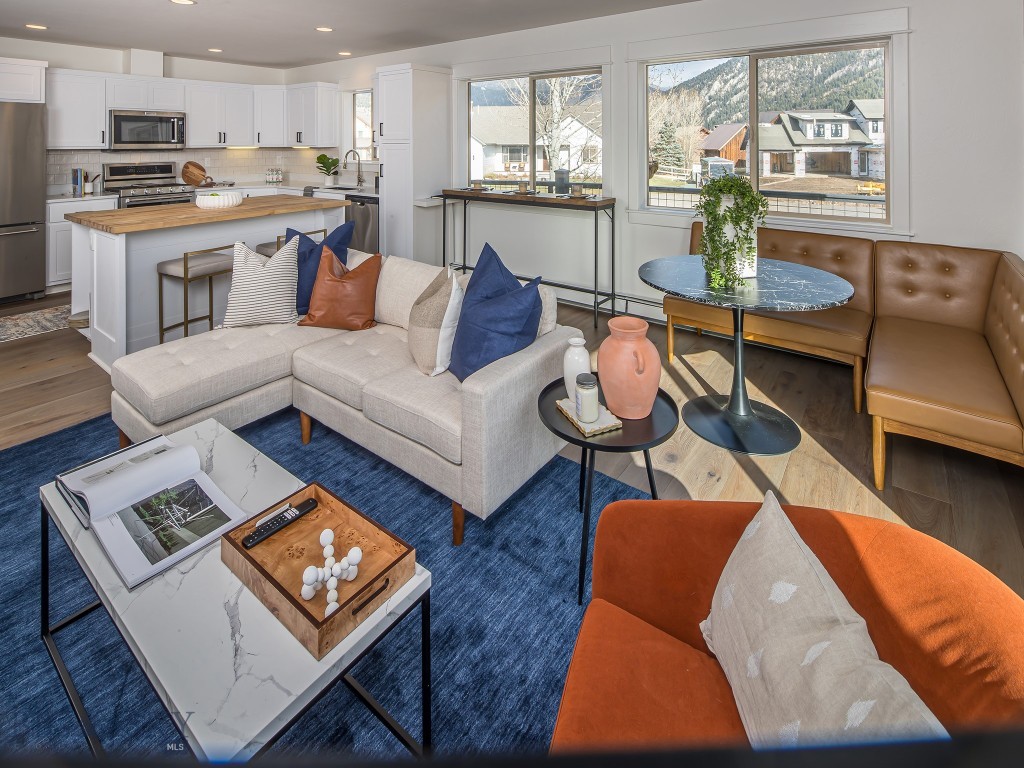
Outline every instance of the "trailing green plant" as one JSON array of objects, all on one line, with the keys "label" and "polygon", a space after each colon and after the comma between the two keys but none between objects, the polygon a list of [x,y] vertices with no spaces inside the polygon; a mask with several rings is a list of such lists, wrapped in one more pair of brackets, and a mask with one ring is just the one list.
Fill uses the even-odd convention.
[{"label": "trailing green plant", "polygon": [[332,158],[325,154],[319,154],[316,159],[318,172],[328,177],[337,175],[340,162],[339,158]]},{"label": "trailing green plant", "polygon": [[[754,190],[745,176],[725,175],[708,180],[701,189],[700,198],[695,208],[705,221],[700,244],[704,266],[708,276],[709,286],[713,288],[732,288],[740,283],[740,256],[755,250],[756,229],[763,221],[768,211],[768,202],[764,196]],[[730,224],[736,234],[730,238],[726,229]],[[727,206],[722,205],[724,198],[731,198],[732,202]]]}]

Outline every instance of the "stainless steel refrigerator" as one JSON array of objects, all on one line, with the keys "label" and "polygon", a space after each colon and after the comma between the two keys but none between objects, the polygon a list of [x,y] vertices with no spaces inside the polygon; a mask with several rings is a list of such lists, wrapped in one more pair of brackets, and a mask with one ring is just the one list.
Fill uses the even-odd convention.
[{"label": "stainless steel refrigerator", "polygon": [[46,178],[45,123],[45,105],[0,101],[0,299],[44,292],[46,283],[45,200]]}]

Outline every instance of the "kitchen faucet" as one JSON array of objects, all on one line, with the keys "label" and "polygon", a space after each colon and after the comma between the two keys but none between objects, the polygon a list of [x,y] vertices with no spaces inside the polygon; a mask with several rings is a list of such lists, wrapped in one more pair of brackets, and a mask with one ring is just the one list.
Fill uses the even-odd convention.
[{"label": "kitchen faucet", "polygon": [[357,177],[356,181],[359,186],[363,185],[365,181],[361,167],[361,157],[358,151],[354,149],[350,149],[345,153],[342,168],[343,170],[347,170],[348,166],[348,158],[350,154],[354,154],[357,162]]}]

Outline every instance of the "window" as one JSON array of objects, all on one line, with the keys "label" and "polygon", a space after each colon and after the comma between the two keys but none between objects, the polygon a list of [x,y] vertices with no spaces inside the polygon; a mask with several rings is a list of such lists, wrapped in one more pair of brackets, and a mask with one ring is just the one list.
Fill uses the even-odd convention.
[{"label": "window", "polygon": [[602,179],[602,105],[600,72],[587,71],[470,82],[469,87],[469,165],[470,181],[486,181],[490,187],[512,186],[527,178],[540,189],[554,190],[556,171],[567,171],[568,181],[600,191]]},{"label": "window", "polygon": [[353,93],[353,137],[352,146],[359,154],[362,160],[366,161],[374,159],[373,132],[373,122],[372,91],[361,91]]},{"label": "window", "polygon": [[889,220],[890,213],[886,190],[889,165],[881,131],[886,104],[886,73],[887,41],[709,59],[648,64],[647,73],[648,206],[692,210],[701,184],[709,175],[727,172],[748,176],[752,185],[768,198],[770,215]]}]

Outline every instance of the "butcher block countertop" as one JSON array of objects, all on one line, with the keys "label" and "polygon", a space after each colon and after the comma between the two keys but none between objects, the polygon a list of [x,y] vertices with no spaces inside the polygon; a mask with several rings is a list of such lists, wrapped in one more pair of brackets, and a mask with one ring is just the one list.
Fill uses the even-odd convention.
[{"label": "butcher block countertop", "polygon": [[344,200],[313,198],[291,195],[273,195],[244,198],[239,206],[221,209],[200,209],[193,203],[147,206],[135,208],[65,214],[66,220],[106,233],[115,235],[236,220],[255,218],[348,206],[351,202]]}]

